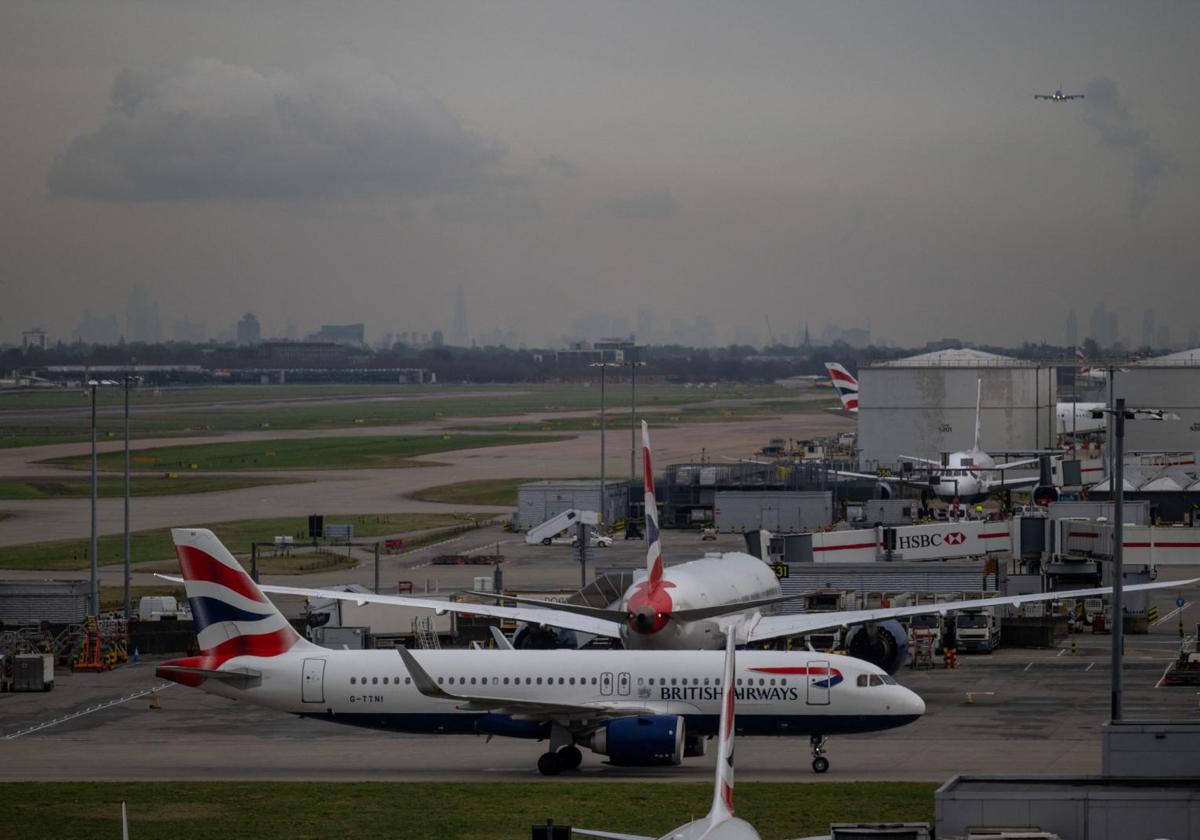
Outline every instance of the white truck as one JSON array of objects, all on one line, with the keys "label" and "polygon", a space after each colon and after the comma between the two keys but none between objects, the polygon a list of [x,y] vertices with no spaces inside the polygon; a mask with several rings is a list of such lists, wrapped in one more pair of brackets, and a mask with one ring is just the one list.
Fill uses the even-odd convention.
[{"label": "white truck", "polygon": [[966,652],[977,652],[990,653],[1000,645],[1000,624],[993,608],[982,608],[977,610],[964,611],[956,614],[956,631],[958,650]]}]

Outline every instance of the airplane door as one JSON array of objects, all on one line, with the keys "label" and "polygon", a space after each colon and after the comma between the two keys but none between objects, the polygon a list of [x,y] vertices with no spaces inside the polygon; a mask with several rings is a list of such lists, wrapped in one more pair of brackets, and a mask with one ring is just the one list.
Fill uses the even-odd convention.
[{"label": "airplane door", "polygon": [[818,660],[807,662],[808,679],[807,686],[807,705],[830,705],[830,685],[832,673],[829,661]]},{"label": "airplane door", "polygon": [[629,696],[631,689],[631,678],[629,672],[620,672],[617,677],[617,693],[622,696]]},{"label": "airplane door", "polygon": [[613,691],[613,674],[610,672],[603,672],[600,676],[600,691],[601,695],[608,696],[612,695]]},{"label": "airplane door", "polygon": [[305,659],[303,664],[302,685],[302,701],[308,703],[324,703],[323,686],[323,677],[325,666],[325,659]]}]

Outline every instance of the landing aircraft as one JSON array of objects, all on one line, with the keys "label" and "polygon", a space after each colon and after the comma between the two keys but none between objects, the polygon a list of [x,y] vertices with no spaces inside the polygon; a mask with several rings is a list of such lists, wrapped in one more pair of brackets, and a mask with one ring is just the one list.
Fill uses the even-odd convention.
[{"label": "landing aircraft", "polygon": [[[717,734],[722,687],[731,684],[720,653],[714,651],[436,650],[330,650],[303,640],[212,532],[204,528],[171,530],[197,631],[200,654],[164,662],[157,667],[158,676],[221,696],[311,718],[381,730],[433,734],[480,734],[549,741],[549,750],[538,759],[538,770],[548,776],[579,767],[584,747],[621,766],[672,765],[705,752],[705,737]],[[739,656],[735,690],[746,711],[737,720],[743,734],[810,737],[815,772],[828,770],[824,748],[826,735],[887,730],[913,722],[925,712],[925,702],[875,665],[851,657],[807,651],[786,652],[756,651]],[[737,643],[732,632],[725,645]]]},{"label": "landing aircraft", "polygon": [[[736,693],[734,689],[736,647],[731,633],[727,640],[723,678],[723,692],[719,725],[718,746],[713,797],[709,812],[704,818],[688,822],[661,835],[657,840],[759,840],[760,836],[751,824],[735,816],[733,799],[734,787],[734,754]],[[654,837],[575,828],[573,833],[610,840],[655,840]]]},{"label": "landing aircraft", "polygon": [[1062,89],[1056,89],[1053,94],[1034,94],[1034,100],[1041,99],[1058,102],[1068,101],[1074,99],[1084,99],[1086,95],[1080,94],[1063,94]]}]

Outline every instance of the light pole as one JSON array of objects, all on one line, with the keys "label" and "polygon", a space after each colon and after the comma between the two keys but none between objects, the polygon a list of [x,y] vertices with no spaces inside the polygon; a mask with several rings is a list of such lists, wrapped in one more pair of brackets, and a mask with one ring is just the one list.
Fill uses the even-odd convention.
[{"label": "light pole", "polygon": [[92,616],[99,616],[98,580],[97,495],[97,409],[96,404],[99,381],[89,380],[91,408],[90,413],[90,497],[90,568],[89,611]]},{"label": "light pole", "polygon": [[[630,430],[631,434],[630,457],[630,481],[629,486],[631,493],[636,485],[636,453],[637,449],[636,440],[636,371],[638,367],[644,366],[645,362],[633,360],[626,363],[630,368],[631,395],[630,412]],[[626,527],[625,540],[642,536],[638,532],[635,524],[632,518],[628,518]]]},{"label": "light pole", "polygon": [[[1094,419],[1098,419],[1102,413],[1107,415],[1108,424],[1113,433],[1111,450],[1112,468],[1110,476],[1113,504],[1112,600],[1111,699],[1110,717],[1115,723],[1122,718],[1122,679],[1121,662],[1123,651],[1123,487],[1124,480],[1123,455],[1125,420],[1179,420],[1179,415],[1159,409],[1126,409],[1125,398],[1118,398],[1110,408],[1091,412]],[[1110,395],[1114,369],[1110,368]]]},{"label": "light pole", "polygon": [[603,361],[603,355],[605,351],[601,350],[601,361],[589,364],[590,366],[600,368],[601,383],[600,446],[600,486],[599,517],[601,525],[605,524],[607,511],[606,484],[606,367],[620,367],[621,363]]}]

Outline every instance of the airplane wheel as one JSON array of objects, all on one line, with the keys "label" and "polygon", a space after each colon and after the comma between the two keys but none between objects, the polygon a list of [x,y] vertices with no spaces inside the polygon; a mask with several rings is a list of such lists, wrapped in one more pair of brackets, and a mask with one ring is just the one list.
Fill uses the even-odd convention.
[{"label": "airplane wheel", "polygon": [[575,770],[580,767],[583,757],[581,750],[577,747],[573,746],[568,746],[560,750],[556,755],[561,759],[564,770]]},{"label": "airplane wheel", "polygon": [[823,757],[818,757],[813,759],[812,764],[813,771],[819,774],[824,773],[829,769],[829,762],[827,758]]},{"label": "airplane wheel", "polygon": [[564,761],[558,753],[548,752],[540,756],[537,763],[538,770],[542,775],[549,776],[555,776],[560,774],[564,768]]},{"label": "airplane wheel", "polygon": [[544,546],[549,546],[553,543],[552,542],[551,538],[547,537],[542,540],[541,543]]}]

